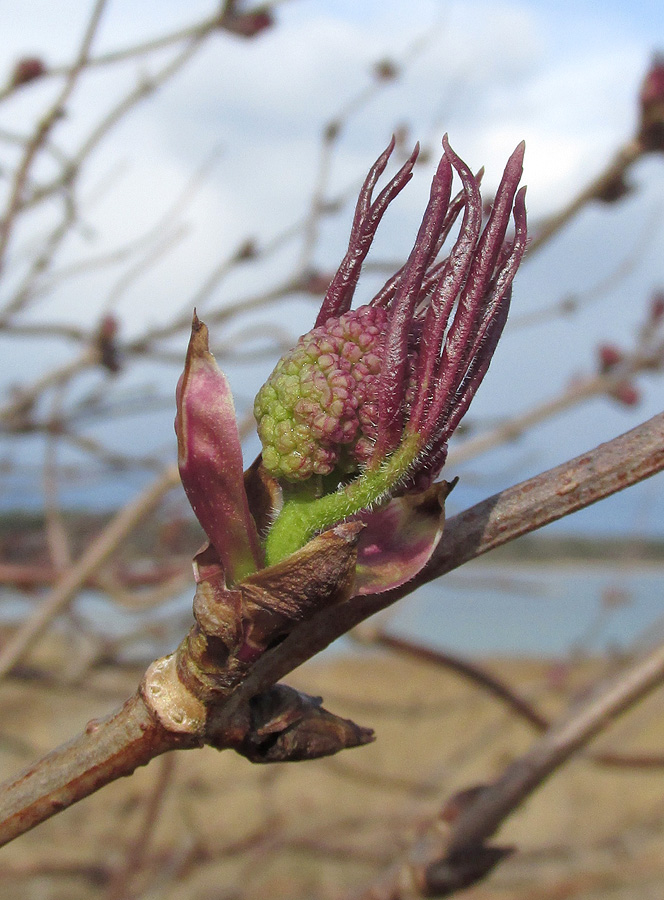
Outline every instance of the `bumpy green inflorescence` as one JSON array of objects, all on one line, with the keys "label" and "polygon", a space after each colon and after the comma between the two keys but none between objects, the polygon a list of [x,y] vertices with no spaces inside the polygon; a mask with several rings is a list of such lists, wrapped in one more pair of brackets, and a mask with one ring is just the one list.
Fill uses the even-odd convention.
[{"label": "bumpy green inflorescence", "polygon": [[328,321],[301,337],[295,348],[283,356],[255,399],[254,411],[263,448],[263,463],[274,476],[298,483],[314,475],[327,475],[336,470],[341,475],[357,472],[368,460],[375,440],[378,383],[387,323],[387,311],[379,307],[363,306]]}]

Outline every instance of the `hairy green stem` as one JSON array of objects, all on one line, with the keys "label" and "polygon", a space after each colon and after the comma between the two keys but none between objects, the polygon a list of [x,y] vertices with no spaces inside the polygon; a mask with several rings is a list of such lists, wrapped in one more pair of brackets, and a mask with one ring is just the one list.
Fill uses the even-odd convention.
[{"label": "hairy green stem", "polygon": [[314,500],[309,496],[296,496],[287,501],[268,534],[265,547],[266,565],[272,566],[299,549],[316,533],[360,511],[382,501],[391,494],[408,473],[420,450],[420,438],[418,434],[407,435],[397,449],[375,470],[366,470],[342,489]]}]

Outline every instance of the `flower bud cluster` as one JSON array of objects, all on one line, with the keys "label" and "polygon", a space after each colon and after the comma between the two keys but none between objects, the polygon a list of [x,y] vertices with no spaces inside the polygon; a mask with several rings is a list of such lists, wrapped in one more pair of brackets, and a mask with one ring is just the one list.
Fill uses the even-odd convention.
[{"label": "flower bud cluster", "polygon": [[332,317],[300,338],[296,347],[283,356],[256,397],[254,410],[263,447],[263,464],[272,475],[292,481],[301,481],[313,475],[328,475],[336,469],[340,475],[353,472],[368,461],[375,439],[379,380],[387,322],[387,311],[380,307],[363,306],[337,317]]},{"label": "flower bud cluster", "polygon": [[[254,408],[263,449],[263,467],[284,485],[284,503],[266,538],[265,553],[270,564],[288,556],[316,533],[341,520],[380,505],[403,492],[419,491],[436,479],[445,462],[448,442],[486,373],[508,314],[512,281],[525,250],[526,220],[523,188],[519,189],[524,151],[522,142],[510,156],[484,226],[479,180],[443,139],[443,155],[433,177],[429,199],[410,257],[365,307],[351,308],[360,273],[382,215],[411,178],[419,147],[376,197],[373,192],[395,146],[394,138],[368,173],[358,199],[347,252],[329,286],[314,327],[280,362],[258,395]],[[464,216],[448,258],[439,259],[440,252],[461,212]],[[461,193],[450,197],[454,172],[461,179]],[[513,215],[515,232],[510,240],[506,230]],[[311,475],[331,478],[306,484]]]}]

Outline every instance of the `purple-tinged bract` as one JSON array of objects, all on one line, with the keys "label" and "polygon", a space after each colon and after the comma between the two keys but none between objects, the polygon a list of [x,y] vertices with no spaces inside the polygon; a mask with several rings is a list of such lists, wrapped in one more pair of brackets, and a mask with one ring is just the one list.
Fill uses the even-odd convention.
[{"label": "purple-tinged bract", "polygon": [[184,371],[178,384],[175,427],[178,443],[178,465],[183,486],[193,509],[221,564],[228,584],[233,584],[262,566],[263,556],[255,523],[250,511],[243,478],[243,459],[232,396],[227,380],[209,350],[207,328],[194,314],[191,334]]}]

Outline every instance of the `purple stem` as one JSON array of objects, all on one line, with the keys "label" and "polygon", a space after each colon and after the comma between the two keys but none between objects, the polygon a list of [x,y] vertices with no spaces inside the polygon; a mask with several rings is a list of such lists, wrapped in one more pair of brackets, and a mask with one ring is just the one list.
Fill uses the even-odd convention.
[{"label": "purple stem", "polygon": [[440,381],[436,389],[437,397],[441,398],[437,405],[444,403],[444,398],[455,393],[468,363],[467,349],[472,345],[473,333],[477,331],[480,320],[479,312],[484,304],[486,292],[503,243],[515,194],[522,172],[523,153],[526,147],[522,141],[509,159],[499,187],[489,220],[478,242],[466,284],[461,295],[456,314],[448,332],[439,368]]},{"label": "purple stem", "polygon": [[[409,420],[412,430],[419,430],[425,425],[425,418],[433,424],[438,420],[444,398],[437,395],[434,390],[442,344],[449,316],[456,298],[466,281],[480,234],[482,219],[481,199],[478,184],[471,171],[450,148],[446,138],[444,138],[445,153],[462,180],[465,198],[464,217],[458,239],[444,267],[428,306],[423,328],[422,349],[418,362],[416,379],[418,387],[418,398]],[[427,416],[427,410],[433,406],[432,416]]]},{"label": "purple stem", "polygon": [[[449,205],[435,252],[432,256],[433,260],[442,247],[466,202],[466,190],[461,190],[453,199]],[[405,264],[390,278],[372,300],[370,306],[388,307],[393,299],[396,289],[405,268]],[[428,269],[422,284],[421,294],[425,296],[431,293],[447,260],[444,260],[433,265]],[[476,182],[479,188],[485,169],[481,168],[475,177]]]},{"label": "purple stem", "polygon": [[350,309],[362,266],[371,246],[378,226],[389,204],[412,178],[412,171],[419,153],[419,144],[416,145],[410,157],[379,195],[377,199],[372,203],[373,190],[379,177],[383,173],[394,147],[394,138],[371,169],[362,187],[356,208],[347,253],[328,288],[315,324],[316,327],[323,324],[331,317],[338,317]]},{"label": "purple stem", "polygon": [[399,444],[403,430],[403,403],[405,392],[405,377],[408,354],[408,341],[410,325],[426,271],[432,261],[449,203],[452,178],[452,168],[447,157],[443,155],[432,183],[430,197],[413,249],[405,266],[391,305],[389,324],[385,344],[379,388],[377,437],[371,463],[377,465]]}]

